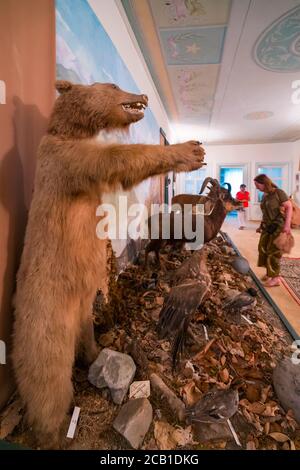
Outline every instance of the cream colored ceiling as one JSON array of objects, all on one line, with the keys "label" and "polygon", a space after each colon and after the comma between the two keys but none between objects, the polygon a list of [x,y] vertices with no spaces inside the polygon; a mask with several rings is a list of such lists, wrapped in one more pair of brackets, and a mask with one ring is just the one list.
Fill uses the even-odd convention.
[{"label": "cream colored ceiling", "polygon": [[204,143],[240,143],[291,141],[300,139],[300,105],[293,100],[293,84],[300,79],[300,0],[122,0],[123,6],[170,120],[177,132],[179,139],[197,135]]}]

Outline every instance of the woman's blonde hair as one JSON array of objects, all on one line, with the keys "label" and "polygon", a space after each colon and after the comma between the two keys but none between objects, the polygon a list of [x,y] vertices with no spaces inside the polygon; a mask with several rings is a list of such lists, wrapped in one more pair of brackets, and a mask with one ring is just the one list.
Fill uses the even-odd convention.
[{"label": "woman's blonde hair", "polygon": [[263,184],[264,186],[264,192],[269,193],[269,192],[273,192],[277,187],[272,181],[266,174],[259,174],[261,175],[257,175],[254,179],[254,181],[260,184]]}]

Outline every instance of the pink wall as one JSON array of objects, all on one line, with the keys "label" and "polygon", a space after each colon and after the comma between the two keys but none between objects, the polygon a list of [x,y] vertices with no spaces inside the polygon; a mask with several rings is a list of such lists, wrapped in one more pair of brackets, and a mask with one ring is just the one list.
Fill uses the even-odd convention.
[{"label": "pink wall", "polygon": [[[1,131],[0,146],[0,340],[5,341],[8,355],[10,350],[9,340],[11,331],[13,313],[11,305],[11,300],[14,289],[16,272],[18,267],[22,247],[27,215],[32,195],[37,147],[46,127],[47,120],[55,98],[54,86],[55,74],[55,0],[6,0],[0,2],[0,28],[1,34],[0,79],[5,83],[6,97],[1,99],[0,110],[0,127]],[[12,375],[7,356],[7,365],[0,365],[0,408],[4,404],[13,388]]]}]

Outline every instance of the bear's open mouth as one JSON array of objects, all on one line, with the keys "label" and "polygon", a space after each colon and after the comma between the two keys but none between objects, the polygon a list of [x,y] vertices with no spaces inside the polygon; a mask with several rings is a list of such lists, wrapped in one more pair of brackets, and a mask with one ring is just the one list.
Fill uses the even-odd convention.
[{"label": "bear's open mouth", "polygon": [[146,106],[144,103],[140,102],[135,102],[133,103],[126,103],[122,104],[122,106],[123,110],[130,113],[131,114],[144,114],[144,109],[145,111]]}]

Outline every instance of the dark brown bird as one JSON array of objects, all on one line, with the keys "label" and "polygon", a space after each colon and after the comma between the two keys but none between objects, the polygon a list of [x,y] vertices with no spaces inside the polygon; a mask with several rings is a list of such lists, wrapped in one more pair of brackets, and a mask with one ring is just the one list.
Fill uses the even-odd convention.
[{"label": "dark brown bird", "polygon": [[203,301],[209,292],[211,285],[211,278],[206,265],[206,253],[203,248],[193,253],[192,257],[184,263],[179,269],[182,274],[186,273],[186,277],[183,281],[181,274],[179,277],[181,283],[172,288],[169,295],[165,300],[163,307],[161,311],[157,328],[160,337],[164,338],[168,336],[175,335],[172,348],[172,356],[173,368],[177,366],[178,357],[183,353],[187,329],[193,315],[198,307]]},{"label": "dark brown bird", "polygon": [[237,312],[241,313],[246,310],[255,306],[257,301],[256,299],[257,295],[257,291],[253,288],[250,288],[245,291],[240,293],[232,298],[229,298],[229,300],[226,300],[223,306],[223,310],[228,311]]},{"label": "dark brown bird", "polygon": [[237,390],[230,389],[228,390],[218,390],[209,392],[202,397],[195,405],[186,409],[186,418],[189,423],[195,423],[199,422],[208,423],[218,423],[227,421],[230,418],[238,411],[239,397]]}]

